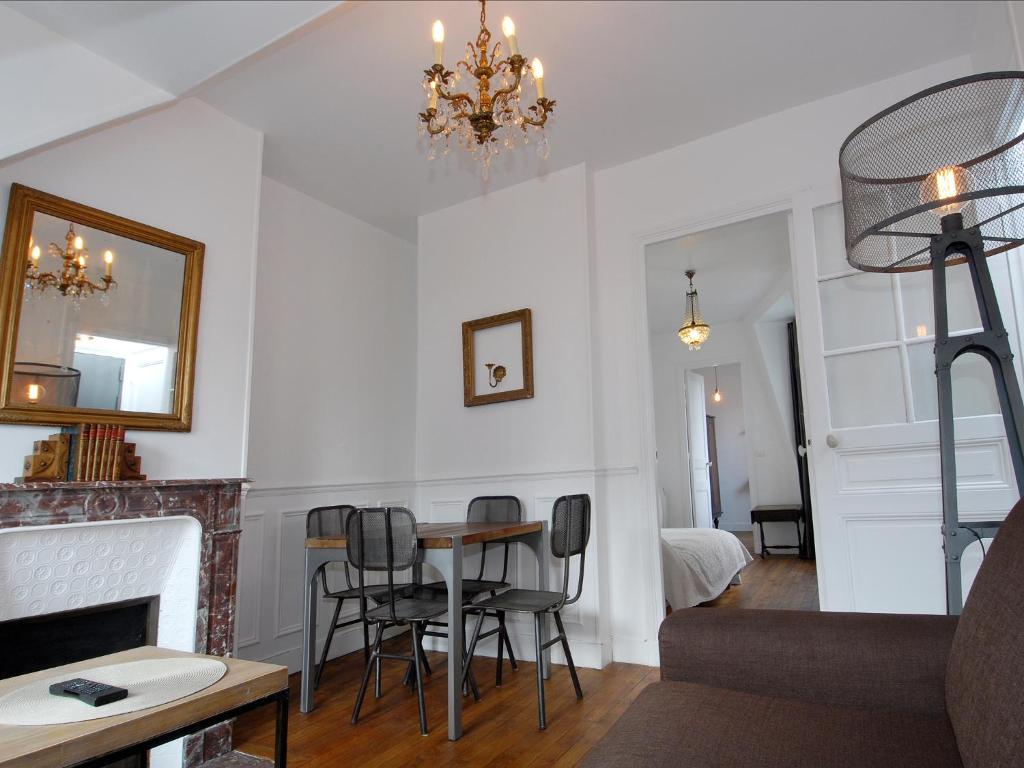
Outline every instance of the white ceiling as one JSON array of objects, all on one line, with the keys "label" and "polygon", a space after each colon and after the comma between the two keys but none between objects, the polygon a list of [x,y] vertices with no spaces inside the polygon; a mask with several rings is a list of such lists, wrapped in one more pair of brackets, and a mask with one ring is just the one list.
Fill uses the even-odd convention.
[{"label": "white ceiling", "polygon": [[711,325],[740,321],[759,311],[767,313],[761,319],[784,319],[787,301],[791,312],[791,298],[775,294],[787,278],[790,268],[788,214],[783,212],[753,219],[653,244],[646,248],[648,320],[650,333],[676,332],[682,321],[688,282],[684,272],[688,269],[696,269],[694,285],[698,292],[700,306],[706,322]]},{"label": "white ceiling", "polygon": [[[611,2],[494,0],[488,5],[490,28],[498,40],[502,15],[514,17],[523,54],[544,59],[548,95],[559,102],[550,130],[551,156],[545,163],[525,150],[498,162],[487,185],[462,152],[429,164],[416,136],[417,114],[422,108],[421,72],[431,63],[430,26],[439,17],[447,27],[446,62],[453,64],[466,41],[476,37],[477,3],[451,0],[420,2],[273,2],[8,2],[11,6],[175,94],[192,89],[210,104],[265,132],[265,173],[276,179],[395,234],[415,240],[417,216],[538,175],[585,161],[595,169],[618,164],[790,107],[961,54],[974,31],[979,5],[969,2]],[[291,30],[321,14],[299,31]]]},{"label": "white ceiling", "polygon": [[117,2],[86,0],[50,0],[46,2],[19,0],[8,0],[4,4],[157,86],[179,96],[340,4],[321,0],[292,0],[288,2],[262,2],[250,0],[206,0],[202,2],[174,2],[163,0],[121,0]]}]

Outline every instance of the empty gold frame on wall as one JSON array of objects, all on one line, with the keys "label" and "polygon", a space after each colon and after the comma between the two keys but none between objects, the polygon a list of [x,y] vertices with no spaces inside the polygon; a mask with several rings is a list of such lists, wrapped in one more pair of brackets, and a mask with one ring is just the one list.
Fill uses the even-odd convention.
[{"label": "empty gold frame on wall", "polygon": [[[204,250],[202,243],[15,183],[11,186],[0,273],[0,422],[57,425],[103,423],[138,429],[189,431],[191,427],[196,350]],[[56,290],[34,290],[29,270],[34,266],[45,272],[58,262],[47,255],[52,264],[39,265],[31,245],[61,238],[70,225],[100,254],[106,248],[117,254],[117,289],[86,297],[77,302]],[[82,271],[96,273],[110,265],[88,264],[87,258]]]},{"label": "empty gold frame on wall", "polygon": [[[532,348],[532,318],[530,309],[522,309],[463,323],[464,406],[468,407],[507,401],[532,398],[534,394]],[[496,359],[513,361],[502,365],[488,362]],[[499,386],[510,388],[499,391],[487,391]],[[503,369],[502,376],[497,375],[498,368]]]}]

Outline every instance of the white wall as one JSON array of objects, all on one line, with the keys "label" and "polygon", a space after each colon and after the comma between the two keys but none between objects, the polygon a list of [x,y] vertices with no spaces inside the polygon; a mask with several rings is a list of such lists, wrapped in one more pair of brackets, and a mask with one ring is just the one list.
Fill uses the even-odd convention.
[{"label": "white wall", "polygon": [[718,366],[718,385],[722,398],[719,403],[714,401],[715,379],[715,368],[706,368],[695,371],[705,378],[706,413],[715,418],[716,451],[722,513],[719,523],[721,529],[732,531],[749,531],[751,502],[748,466],[749,453],[747,429],[744,414],[744,410],[741,366],[737,364]]},{"label": "white wall", "polygon": [[173,96],[85,48],[6,6],[0,6],[0,93],[4,94],[7,107],[0,111],[0,159],[8,158],[70,135],[169,101]]},{"label": "white wall", "polygon": [[[388,234],[264,176],[261,204],[249,466],[252,481],[243,520],[238,619],[238,646],[241,656],[299,666],[305,512],[316,505],[343,503],[365,505],[384,503],[411,506],[414,459],[416,356],[416,252],[413,244]],[[358,632],[339,633],[332,645],[332,656],[355,649],[363,636]],[[327,620],[321,622],[321,640],[325,633]]]},{"label": "white wall", "polygon": [[[204,242],[206,247],[197,355],[193,427],[191,433],[128,432],[143,460],[143,471],[151,478],[244,476],[250,371],[252,294],[256,260],[256,237],[261,171],[262,135],[197,100],[189,99],[174,105],[0,166],[0,205],[5,211],[11,183],[18,182]],[[19,473],[24,455],[31,451],[32,442],[57,430],[45,427],[5,426],[0,427],[0,471],[10,479]]]},{"label": "white wall", "polygon": [[[588,232],[585,167],[577,166],[419,218],[418,295],[417,475],[419,482],[417,515],[433,520],[464,520],[467,501],[477,495],[513,493],[522,499],[528,519],[550,519],[552,501],[560,495],[581,492],[595,494],[592,437]],[[535,394],[533,399],[466,408],[463,404],[461,323],[470,320],[520,308],[532,309]],[[608,654],[600,616],[598,565],[606,507],[595,497],[593,535],[584,598],[567,620],[577,664],[599,666]],[[531,659],[532,627],[516,625],[517,651]],[[520,555],[521,567],[532,569],[528,554]]]},{"label": "white wall", "polygon": [[[577,166],[535,181],[516,186],[419,218],[417,470],[420,479],[592,469],[587,242],[584,166]],[[535,394],[532,399],[467,408],[463,405],[462,322],[521,308],[532,309]]]}]

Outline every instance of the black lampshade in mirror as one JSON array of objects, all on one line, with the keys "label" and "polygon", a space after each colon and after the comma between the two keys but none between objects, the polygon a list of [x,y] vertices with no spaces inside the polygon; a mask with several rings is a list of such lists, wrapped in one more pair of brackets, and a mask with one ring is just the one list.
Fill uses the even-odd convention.
[{"label": "black lampshade in mirror", "polygon": [[77,403],[80,380],[80,372],[74,368],[44,363],[16,362],[13,369],[12,382],[12,401],[22,404],[48,406],[74,407]]}]

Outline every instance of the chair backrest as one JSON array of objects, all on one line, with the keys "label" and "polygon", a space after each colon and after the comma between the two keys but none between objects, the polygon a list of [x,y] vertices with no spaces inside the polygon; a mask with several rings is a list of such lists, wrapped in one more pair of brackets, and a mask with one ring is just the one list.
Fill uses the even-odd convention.
[{"label": "chair backrest", "polygon": [[[576,602],[582,594],[586,548],[589,541],[591,524],[591,508],[590,497],[585,494],[561,496],[554,502],[550,535],[550,546],[553,557],[564,560],[562,594],[562,601],[557,608]],[[572,556],[580,556],[576,593],[569,599],[568,592],[571,560]]]},{"label": "chair backrest", "polygon": [[[333,505],[313,508],[307,513],[306,526],[306,538],[329,537],[342,537],[346,535],[346,525],[349,515],[357,509],[351,505]],[[345,580],[348,589],[354,588],[348,563],[344,565]],[[329,588],[325,568],[320,571],[324,593],[333,591]]]},{"label": "chair backrest", "polygon": [[947,669],[946,684],[946,704],[963,764],[967,768],[1019,765],[1024,757],[1024,726],[1020,723],[1024,709],[1024,555],[1024,504],[1024,499],[1016,504],[992,543],[974,582],[958,623]]},{"label": "chair backrest", "polygon": [[366,607],[365,590],[366,572],[386,572],[391,621],[395,621],[394,604],[396,598],[395,583],[395,573],[412,567],[416,562],[418,545],[415,516],[408,509],[397,507],[381,508],[360,508],[348,517],[346,528],[346,550],[349,561],[359,572],[360,601],[361,613],[365,616]]},{"label": "chair backrest", "polygon": [[[467,522],[471,523],[494,522],[518,522],[522,520],[522,506],[520,500],[513,496],[483,496],[472,499],[469,504],[467,512]],[[500,581],[504,582],[507,578],[509,555],[512,542],[485,542],[482,548],[478,580],[483,580],[486,563],[488,544],[504,546],[502,575]]]}]

